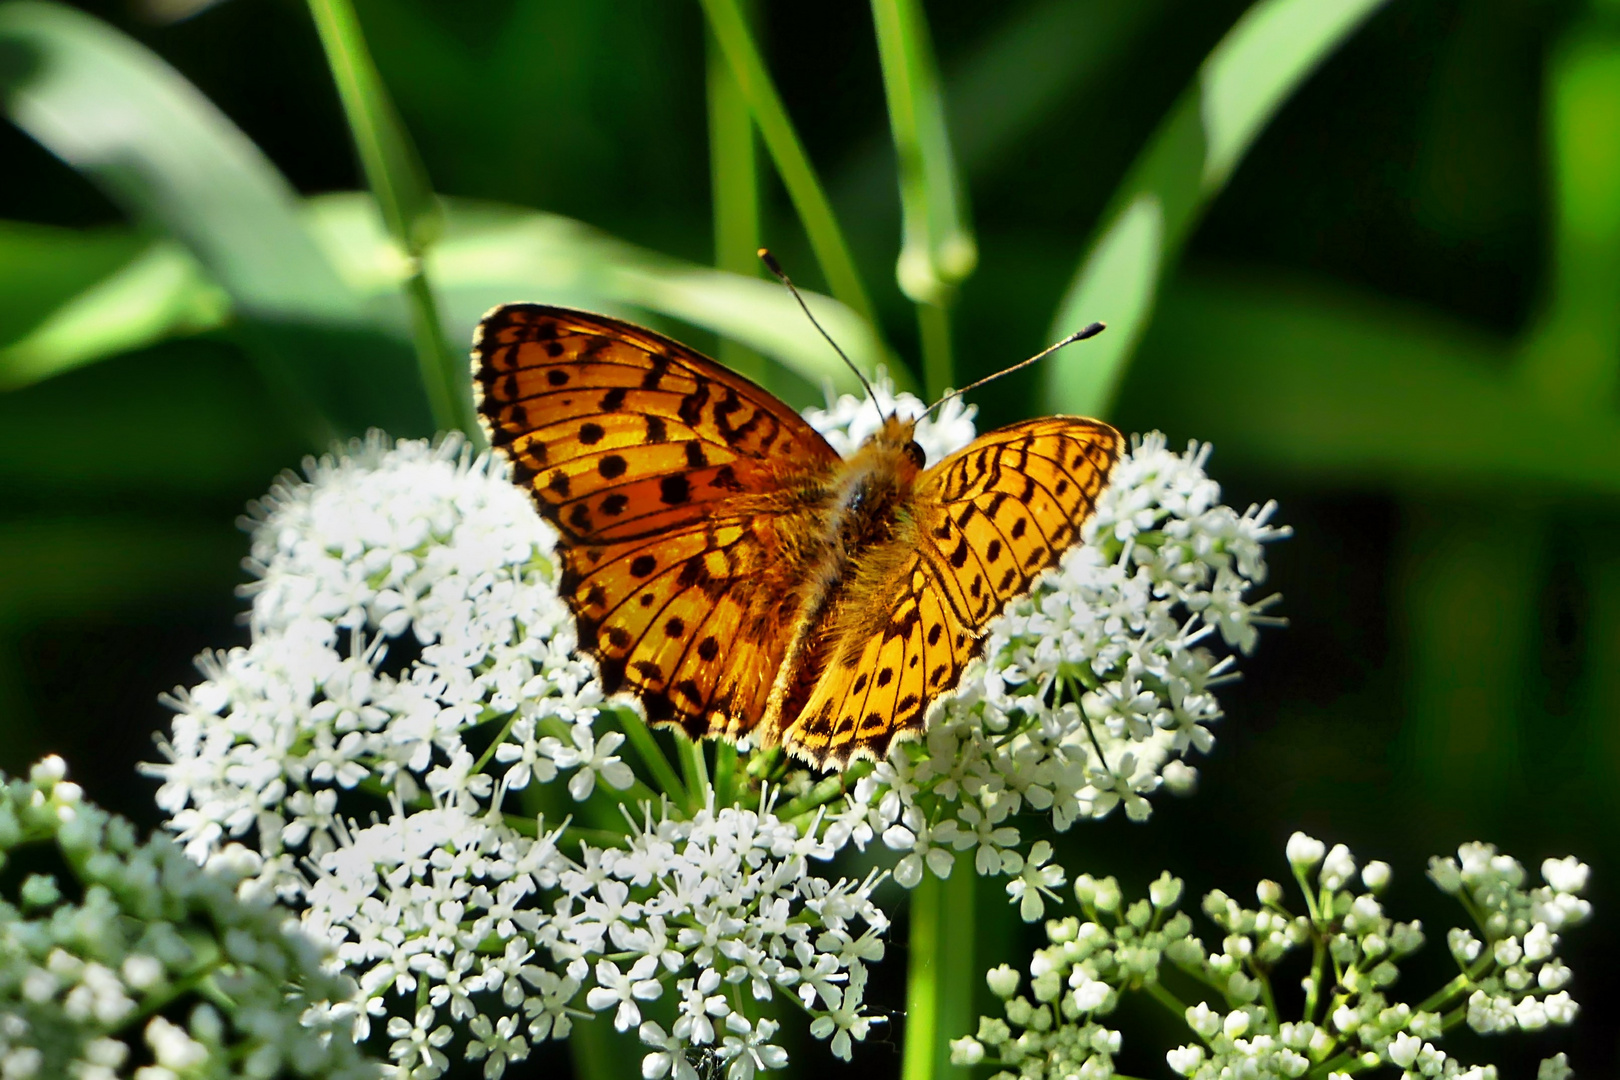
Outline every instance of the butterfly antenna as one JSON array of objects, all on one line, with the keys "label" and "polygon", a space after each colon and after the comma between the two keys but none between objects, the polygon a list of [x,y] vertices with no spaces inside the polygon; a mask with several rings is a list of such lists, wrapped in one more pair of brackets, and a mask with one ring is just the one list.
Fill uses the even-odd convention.
[{"label": "butterfly antenna", "polygon": [[1019,363],[987,376],[960,389],[951,391],[944,395],[924,412],[923,417],[939,408],[947,401],[961,396],[990,382],[1034,364],[1054,352],[1072,343],[1093,337],[1105,330],[1105,324],[1101,322],[1094,322],[1089,325],[1044,349],[1035,355]]},{"label": "butterfly antenna", "polygon": [[[756,253],[770,272],[782,282],[793,296],[811,323],[821,334],[855,374],[876,406],[877,399],[872,387],[865,376],[812,314],[805,301],[788,276],[768,249],[761,247]],[[878,406],[881,420],[881,407]]]}]

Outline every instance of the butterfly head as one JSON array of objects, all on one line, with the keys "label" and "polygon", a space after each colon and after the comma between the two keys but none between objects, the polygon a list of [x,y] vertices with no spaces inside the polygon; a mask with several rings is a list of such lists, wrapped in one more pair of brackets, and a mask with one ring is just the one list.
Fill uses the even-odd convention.
[{"label": "butterfly head", "polygon": [[926,460],[925,452],[915,439],[916,421],[891,414],[886,416],[880,428],[867,438],[857,453],[858,458],[865,457],[887,465],[903,483],[908,484],[924,467]]}]

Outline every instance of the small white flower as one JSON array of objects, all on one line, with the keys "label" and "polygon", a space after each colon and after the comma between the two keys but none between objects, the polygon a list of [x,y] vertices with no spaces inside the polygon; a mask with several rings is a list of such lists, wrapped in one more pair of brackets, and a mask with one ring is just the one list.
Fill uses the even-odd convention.
[{"label": "small white flower", "polygon": [[1057,900],[1055,889],[1063,884],[1065,873],[1060,865],[1045,865],[1052,855],[1051,845],[1045,839],[1035,843],[1018,876],[1008,883],[1006,890],[1012,899],[1019,902],[1021,919],[1026,922],[1034,922],[1044,914],[1043,895]]}]

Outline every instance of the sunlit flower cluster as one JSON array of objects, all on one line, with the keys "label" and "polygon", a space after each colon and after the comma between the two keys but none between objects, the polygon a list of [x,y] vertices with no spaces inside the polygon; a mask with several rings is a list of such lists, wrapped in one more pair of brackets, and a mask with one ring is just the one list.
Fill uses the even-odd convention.
[{"label": "sunlit flower cluster", "polygon": [[[437,1076],[459,1046],[496,1078],[540,1040],[567,1037],[575,1018],[600,1010],[656,1048],[646,1067],[686,1075],[693,1057],[718,1059],[737,1077],[782,1063],[773,1021],[753,1018],[738,1002],[794,994],[843,1057],[874,1021],[862,1010],[866,964],[881,957],[887,920],[871,899],[879,874],[857,882],[816,876],[806,860],[830,858],[835,846],[762,810],[693,800],[678,806],[650,790],[625,760],[626,728],[646,734],[631,702],[604,702],[592,662],[577,652],[573,620],[556,591],[551,534],[498,467],[455,441],[386,445],[376,438],[309,466],[309,481],[283,480],[256,511],[251,645],[201,659],[205,682],[175,694],[176,720],[158,765],[159,800],[189,854],[208,865],[257,847],[244,892],[273,893],[302,909],[305,928],[330,943],[358,990],[331,1012],[383,1046],[402,1074]],[[640,1017],[643,1002],[674,996],[681,1016],[668,1032]]]},{"label": "sunlit flower cluster", "polygon": [[[965,672],[955,693],[931,710],[925,743],[899,747],[861,783],[833,825],[862,843],[873,835],[903,854],[895,873],[900,884],[915,885],[925,866],[945,877],[959,853],[971,852],[977,873],[1008,875],[1008,891],[1027,921],[1039,918],[1063,875],[1036,846],[1026,849],[1012,817],[1025,809],[1046,813],[1058,830],[1123,809],[1132,820],[1144,820],[1152,810],[1147,797],[1164,785],[1182,793],[1193,789],[1197,771],[1183,760],[1192,751],[1207,753],[1215,741],[1210,725],[1222,715],[1215,689],[1236,676],[1232,651],[1252,652],[1268,601],[1249,596],[1266,575],[1264,545],[1289,533],[1271,522],[1273,503],[1240,513],[1220,502],[1220,487],[1203,470],[1210,448],[1195,444],[1176,454],[1154,433],[1138,440],[1120,460],[1078,545],[990,625],[984,659]],[[825,413],[808,414],[836,444],[864,431],[877,412],[847,396]],[[971,414],[952,414],[948,422],[919,431],[932,462],[972,439]],[[924,406],[908,394],[890,397],[884,385],[878,394],[904,417],[919,414]],[[850,425],[850,437],[826,426],[836,422]]]},{"label": "sunlit flower cluster", "polygon": [[[1166,873],[1150,886],[1149,897],[1128,903],[1115,880],[1080,876],[1074,891],[1084,914],[1047,921],[1048,946],[1033,955],[1027,992],[1018,973],[1003,965],[986,976],[991,990],[1005,1002],[1005,1018],[982,1018],[976,1035],[952,1041],[953,1058],[960,1064],[1000,1063],[1013,1075],[1109,1078],[1122,1038],[1103,1023],[1124,993],[1143,991],[1178,1015],[1195,1039],[1166,1053],[1169,1068],[1190,1080],[1321,1075],[1337,1080],[1378,1065],[1394,1065],[1410,1080],[1422,1077],[1491,1080],[1495,1066],[1464,1066],[1438,1046],[1447,1031],[1464,1022],[1480,1033],[1570,1024],[1578,1008],[1565,988],[1571,972],[1558,956],[1559,931],[1587,918],[1586,867],[1572,858],[1543,863],[1544,886],[1526,889],[1524,868],[1486,844],[1463,845],[1456,859],[1433,859],[1429,876],[1444,890],[1459,897],[1476,930],[1453,929],[1447,937],[1461,974],[1418,1008],[1389,1000],[1402,961],[1425,943],[1420,924],[1390,920],[1380,899],[1391,877],[1389,865],[1375,861],[1359,867],[1348,849],[1294,834],[1287,853],[1306,904],[1303,914],[1284,908],[1282,885],[1264,880],[1257,887],[1258,908],[1246,908],[1219,889],[1204,896],[1203,911],[1222,933],[1219,951],[1206,947],[1179,906],[1183,884]],[[1272,991],[1292,960],[1303,973],[1304,1005],[1299,1019],[1284,1020]],[[1159,977],[1167,966],[1178,968],[1200,986],[1203,999],[1180,1003]],[[1563,1054],[1542,1063],[1543,1078],[1568,1076]]]},{"label": "sunlit flower cluster", "polygon": [[0,858],[10,867],[29,867],[0,898],[0,1075],[7,1079],[174,1080],[179,1077],[256,1078],[280,1075],[355,1080],[376,1075],[341,1029],[330,1023],[329,1001],[348,997],[347,980],[324,974],[317,944],[300,932],[285,910],[238,898],[234,887],[253,862],[239,850],[223,852],[207,871],[196,866],[165,836],[141,843],[129,823],[86,802],[58,757],[36,764],[28,780],[0,784]]}]

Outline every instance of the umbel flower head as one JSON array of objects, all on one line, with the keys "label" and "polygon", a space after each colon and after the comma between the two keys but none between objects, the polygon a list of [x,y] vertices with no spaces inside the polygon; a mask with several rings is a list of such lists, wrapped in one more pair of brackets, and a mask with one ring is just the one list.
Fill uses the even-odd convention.
[{"label": "umbel flower head", "polygon": [[[1019,973],[1004,965],[987,973],[987,984],[1004,1003],[1005,1018],[982,1018],[976,1034],[952,1041],[952,1059],[962,1065],[1000,1064],[995,1080],[1019,1076],[1110,1078],[1123,1037],[1106,1023],[1125,994],[1144,992],[1185,1024],[1190,1040],[1164,1054],[1171,1071],[1190,1080],[1318,1076],[1338,1080],[1381,1066],[1399,1069],[1404,1079],[1495,1080],[1495,1066],[1462,1064],[1439,1046],[1446,1032],[1465,1024],[1478,1033],[1529,1032],[1572,1023],[1578,1008],[1566,987],[1572,975],[1558,954],[1562,933],[1587,918],[1586,867],[1573,858],[1545,860],[1541,869],[1544,885],[1530,889],[1523,865],[1486,844],[1465,844],[1456,858],[1432,859],[1429,876],[1446,892],[1458,896],[1476,926],[1447,934],[1459,974],[1416,1007],[1391,999],[1400,966],[1426,942],[1420,923],[1393,921],[1381,899],[1393,874],[1385,862],[1358,864],[1349,850],[1296,833],[1287,845],[1288,858],[1305,905],[1297,914],[1284,905],[1284,888],[1272,880],[1258,883],[1255,909],[1216,889],[1203,898],[1202,911],[1220,931],[1219,949],[1207,947],[1180,906],[1184,883],[1166,873],[1149,887],[1149,896],[1129,902],[1114,879],[1080,875],[1074,889],[1082,914],[1046,922],[1049,944],[1031,957],[1027,990]],[[1285,1019],[1277,1002],[1285,974],[1305,990],[1299,1016]],[[1540,1080],[1562,1080],[1569,1075],[1563,1053],[1542,1062]],[[1160,977],[1174,968],[1182,977],[1174,982]]]},{"label": "umbel flower head", "polygon": [[321,951],[280,908],[239,898],[234,889],[251,862],[239,848],[222,850],[206,870],[189,861],[166,836],[140,842],[129,823],[86,802],[60,758],[48,757],[33,767],[28,780],[0,780],[0,861],[21,873],[0,898],[0,1073],[6,1080],[232,1078],[284,1076],[355,1080],[376,1075],[332,1017],[331,1004],[351,996],[348,980],[323,973]]},{"label": "umbel flower head", "polygon": [[[577,1018],[599,1012],[647,1044],[646,1074],[683,1076],[707,1059],[738,1080],[784,1060],[752,1002],[791,996],[841,1057],[883,1020],[864,1005],[868,965],[882,958],[888,919],[872,898],[882,872],[851,879],[822,868],[839,849],[878,838],[901,854],[893,874],[908,887],[970,851],[979,873],[1003,874],[1027,919],[1064,879],[1043,842],[1026,847],[1009,817],[1023,807],[1051,813],[1060,826],[1122,806],[1137,817],[1162,777],[1190,781],[1178,755],[1211,745],[1207,724],[1220,714],[1210,690],[1231,672],[1208,646],[1218,639],[1247,649],[1260,618],[1242,597],[1263,572],[1259,544],[1281,534],[1260,510],[1241,516],[1221,506],[1196,448],[1178,456],[1150,437],[1128,454],[1091,527],[1096,553],[1068,560],[992,632],[985,662],[968,673],[954,702],[938,709],[928,741],[822,782],[780,764],[649,732],[634,698],[606,699],[556,587],[555,537],[495,461],[456,440],[390,443],[376,435],[279,482],[252,514],[251,644],[200,658],[204,681],[174,694],[175,725],[152,772],[171,828],[193,858],[208,865],[236,843],[256,851],[242,891],[271,893],[296,906],[357,987],[341,1011],[405,1073],[436,1076],[458,1052],[482,1061],[491,1080],[543,1039],[566,1038]],[[971,418],[957,409],[918,429],[933,455],[972,439]],[[849,399],[814,417],[833,438],[864,414]],[[653,1000],[677,1009],[670,1027],[642,1013]],[[894,407],[915,416],[922,405],[900,394]]]}]

